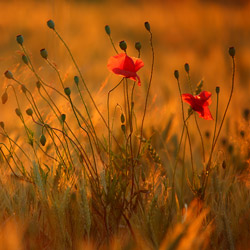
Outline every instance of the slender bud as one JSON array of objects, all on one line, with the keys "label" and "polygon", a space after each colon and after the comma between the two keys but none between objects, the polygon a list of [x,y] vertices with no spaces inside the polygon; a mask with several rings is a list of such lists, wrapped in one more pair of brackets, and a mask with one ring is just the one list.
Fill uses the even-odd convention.
[{"label": "slender bud", "polygon": [[216,93],[219,94],[220,92],[220,87],[218,85],[216,88]]},{"label": "slender bud", "polygon": [[2,104],[5,104],[7,102],[8,98],[8,96],[7,92],[4,92],[2,96]]},{"label": "slender bud", "polygon": [[110,37],[111,32],[110,27],[111,26],[107,25],[105,26],[105,30],[108,36],[109,35]]},{"label": "slender bud", "polygon": [[125,121],[125,119],[124,114],[121,114],[121,122],[124,123]]},{"label": "slender bud", "polygon": [[4,122],[1,121],[0,123],[0,127],[4,130],[5,124],[4,126]]},{"label": "slender bud", "polygon": [[44,48],[40,50],[40,53],[43,58],[47,60],[48,56],[48,53],[46,49]]},{"label": "slender bud", "polygon": [[68,87],[67,86],[64,90],[65,94],[68,96],[70,96],[71,92],[70,88]]},{"label": "slender bud", "polygon": [[21,112],[20,109],[17,108],[15,109],[16,115],[20,117],[21,116]]},{"label": "slender bud", "polygon": [[125,135],[126,129],[126,128],[124,124],[122,124],[121,127],[122,130]]},{"label": "slender bud", "polygon": [[61,121],[64,123],[66,119],[66,114],[62,114],[61,117]]},{"label": "slender bud", "polygon": [[9,79],[13,79],[13,75],[11,71],[7,70],[4,74],[5,74],[5,77]]},{"label": "slender bud", "polygon": [[37,81],[36,84],[37,88],[40,89],[41,85],[40,81]]},{"label": "slender bud", "polygon": [[23,62],[28,65],[28,58],[26,57],[27,56],[23,54],[22,57]]},{"label": "slender bud", "polygon": [[189,73],[190,68],[188,63],[187,62],[184,66],[186,72]]},{"label": "slender bud", "polygon": [[48,20],[47,22],[47,26],[52,29],[54,30],[55,29],[55,25],[53,21],[52,20]]},{"label": "slender bud", "polygon": [[141,43],[140,42],[136,42],[135,45],[136,51],[137,49],[139,53],[141,49]]},{"label": "slender bud", "polygon": [[150,33],[150,26],[149,22],[145,22],[144,25],[147,31],[148,30]]},{"label": "slender bud", "polygon": [[26,114],[29,116],[32,116],[33,114],[33,110],[30,108],[26,110]]},{"label": "slender bud", "polygon": [[22,35],[18,35],[16,36],[16,40],[21,46],[23,44],[24,40],[23,36]]},{"label": "slender bud", "polygon": [[42,146],[45,146],[46,142],[46,138],[43,133],[40,138],[40,142]]},{"label": "slender bud", "polygon": [[23,84],[21,87],[22,92],[25,94],[27,90],[27,89]]},{"label": "slender bud", "polygon": [[127,46],[126,42],[124,41],[120,41],[119,45],[122,50],[126,52]]},{"label": "slender bud", "polygon": [[235,55],[235,48],[234,47],[230,47],[229,50],[229,54],[233,59]]},{"label": "slender bud", "polygon": [[77,86],[79,83],[79,77],[78,76],[74,76],[74,81],[76,84]]},{"label": "slender bud", "polygon": [[179,78],[179,71],[177,70],[175,70],[174,73],[175,78],[178,80]]}]

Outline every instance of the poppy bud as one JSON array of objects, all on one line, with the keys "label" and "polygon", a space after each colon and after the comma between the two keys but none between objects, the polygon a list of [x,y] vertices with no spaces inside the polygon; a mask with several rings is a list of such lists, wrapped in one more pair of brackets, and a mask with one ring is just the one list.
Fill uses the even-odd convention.
[{"label": "poppy bud", "polygon": [[119,44],[120,48],[126,52],[127,46],[127,45],[125,41],[121,41]]},{"label": "poppy bud", "polygon": [[40,142],[42,146],[45,146],[46,142],[46,138],[43,133],[40,138]]},{"label": "poppy bud", "polygon": [[40,89],[41,85],[40,81],[37,81],[36,84],[37,88]]},{"label": "poppy bud", "polygon": [[7,102],[8,98],[8,96],[7,92],[4,92],[2,96],[2,104],[5,104]]},{"label": "poppy bud", "polygon": [[109,35],[110,37],[111,32],[110,27],[111,26],[107,25],[105,26],[105,30],[108,36]]},{"label": "poppy bud", "polygon": [[3,130],[5,126],[4,127],[4,122],[1,121],[0,124],[0,126]]},{"label": "poppy bud", "polygon": [[18,35],[17,37],[16,35],[16,40],[21,46],[23,43],[24,39],[22,35]]},{"label": "poppy bud", "polygon": [[121,114],[121,122],[124,123],[125,121],[125,119],[124,114]]},{"label": "poppy bud", "polygon": [[216,92],[218,95],[220,91],[220,87],[218,85],[216,88]]},{"label": "poppy bud", "polygon": [[78,76],[74,76],[74,81],[76,84],[77,86],[79,83],[79,77]]},{"label": "poppy bud", "polygon": [[22,92],[25,94],[27,90],[27,89],[23,84],[21,87]]},{"label": "poppy bud", "polygon": [[61,117],[61,121],[64,123],[66,119],[66,115],[64,114],[62,114]]},{"label": "poppy bud", "polygon": [[47,60],[48,56],[48,53],[46,49],[44,48],[40,50],[40,53],[43,58]]},{"label": "poppy bud", "polygon": [[126,128],[124,124],[122,124],[121,127],[122,130],[125,135],[126,129]]},{"label": "poppy bud", "polygon": [[187,62],[184,66],[186,72],[189,73],[190,68],[188,63]]},{"label": "poppy bud", "polygon": [[26,55],[22,55],[22,59],[24,63],[28,65],[28,57],[27,59]]},{"label": "poppy bud", "polygon": [[29,109],[26,110],[26,114],[29,116],[32,116],[33,114],[33,110],[29,108]]},{"label": "poppy bud", "polygon": [[65,94],[68,96],[70,96],[71,92],[70,88],[68,87],[67,86],[64,90]]},{"label": "poppy bud", "polygon": [[179,71],[177,70],[175,70],[174,73],[175,78],[178,80],[179,78]]},{"label": "poppy bud", "polygon": [[21,116],[21,112],[20,109],[17,108],[15,109],[16,115],[20,117]]},{"label": "poppy bud", "polygon": [[47,22],[47,26],[52,29],[55,29],[55,25],[53,21],[52,20],[48,20]]},{"label": "poppy bud", "polygon": [[148,30],[150,33],[150,26],[149,22],[145,22],[144,25],[147,31]]},{"label": "poppy bud", "polygon": [[235,48],[234,47],[230,47],[229,50],[229,54],[233,59],[235,55]]},{"label": "poppy bud", "polygon": [[135,45],[136,51],[137,49],[140,53],[141,47],[141,43],[140,42],[136,42]]},{"label": "poppy bud", "polygon": [[5,77],[9,79],[13,79],[13,75],[11,71],[7,70],[4,74],[5,74]]}]

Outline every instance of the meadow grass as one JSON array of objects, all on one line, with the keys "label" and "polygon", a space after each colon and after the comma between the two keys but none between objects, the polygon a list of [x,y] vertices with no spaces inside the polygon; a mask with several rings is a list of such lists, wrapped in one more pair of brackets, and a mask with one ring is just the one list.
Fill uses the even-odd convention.
[{"label": "meadow grass", "polygon": [[[217,86],[212,96],[216,108],[213,121],[206,121],[212,129],[204,134],[203,124],[195,111],[182,102],[183,87],[182,78],[178,70],[174,71],[172,77],[176,79],[176,98],[179,103],[177,112],[182,116],[181,130],[173,132],[174,118],[170,116],[164,130],[152,132],[144,121],[152,119],[151,113],[147,113],[151,87],[154,83],[154,68],[155,64],[154,35],[148,22],[141,28],[150,46],[151,59],[143,61],[150,73],[142,78],[146,95],[138,95],[142,88],[126,77],[116,77],[109,90],[103,86],[106,91],[105,102],[101,106],[93,94],[62,34],[57,31],[57,25],[50,19],[47,24],[50,30],[62,45],[74,69],[66,79],[60,68],[60,62],[54,62],[48,49],[41,49],[40,53],[49,74],[54,74],[57,85],[47,80],[36,67],[26,45],[25,37],[18,35],[16,39],[21,51],[20,59],[25,67],[22,74],[6,70],[5,75],[7,83],[2,96],[2,103],[8,108],[9,99],[15,100],[15,113],[11,119],[20,125],[17,131],[13,131],[1,121],[1,201],[1,220],[0,237],[3,249],[233,249],[246,249],[249,241],[249,148],[249,125],[250,113],[248,109],[244,110],[239,126],[235,126],[236,134],[235,141],[230,140],[230,123],[225,119],[233,94],[235,79],[235,48],[229,48],[228,60],[231,64],[231,92],[227,97]],[[194,86],[188,63],[184,67],[190,94],[197,95],[207,88],[202,80]],[[127,44],[123,41],[116,47],[117,42],[112,40],[113,34],[108,25],[104,28],[114,49],[112,56],[123,51],[127,54]],[[134,54],[140,58],[142,54],[138,42]],[[224,136],[220,136],[222,129]]]}]

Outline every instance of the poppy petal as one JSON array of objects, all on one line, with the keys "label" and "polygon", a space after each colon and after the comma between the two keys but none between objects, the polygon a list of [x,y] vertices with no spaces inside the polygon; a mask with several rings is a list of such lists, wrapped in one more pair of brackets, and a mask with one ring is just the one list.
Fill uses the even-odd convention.
[{"label": "poppy petal", "polygon": [[201,117],[207,120],[213,120],[213,118],[209,109],[207,106],[204,106],[203,109],[203,113]]},{"label": "poppy petal", "polygon": [[211,92],[206,91],[202,91],[198,96],[199,96],[199,100],[201,100],[203,104],[203,106],[207,106],[211,104],[212,100],[211,102],[211,94],[212,96]]},{"label": "poppy petal", "polygon": [[145,65],[144,64],[142,60],[137,58],[132,58],[135,66],[135,72],[136,72],[141,68]]},{"label": "poppy petal", "polygon": [[187,103],[193,108],[197,105],[195,105],[195,100],[194,96],[188,93],[184,93],[186,94],[182,94],[182,100]]}]

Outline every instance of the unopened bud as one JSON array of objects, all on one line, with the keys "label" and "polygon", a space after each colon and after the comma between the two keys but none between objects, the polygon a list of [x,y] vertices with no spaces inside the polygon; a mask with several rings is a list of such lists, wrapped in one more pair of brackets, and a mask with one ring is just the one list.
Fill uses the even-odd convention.
[{"label": "unopened bud", "polygon": [[110,37],[111,32],[110,27],[111,26],[107,25],[105,26],[105,30],[108,36],[109,35]]},{"label": "unopened bud", "polygon": [[144,25],[147,31],[148,30],[150,33],[150,26],[149,22],[145,22]]},{"label": "unopened bud", "polygon": [[78,76],[74,76],[74,81],[76,84],[77,86],[79,83],[79,77]]},{"label": "unopened bud", "polygon": [[189,73],[190,68],[188,63],[187,62],[184,66],[186,72]]},{"label": "unopened bud", "polygon": [[33,110],[30,108],[26,110],[26,114],[29,116],[32,116],[33,114]]},{"label": "unopened bud", "polygon": [[66,114],[62,114],[61,117],[61,121],[64,123],[66,119]]},{"label": "unopened bud", "polygon": [[68,87],[67,86],[64,90],[65,94],[68,96],[70,96],[71,92],[70,88]]},{"label": "unopened bud", "polygon": [[55,29],[55,25],[53,21],[52,20],[48,20],[47,22],[47,26],[52,29]]},{"label": "unopened bud", "polygon": [[40,142],[42,146],[45,146],[46,142],[46,138],[43,133],[40,138]]},{"label": "unopened bud", "polygon": [[27,89],[23,84],[21,87],[22,92],[25,94],[27,90]]},{"label": "unopened bud", "polygon": [[23,44],[24,40],[23,36],[22,35],[18,35],[16,36],[16,40],[21,46]]},{"label": "unopened bud", "polygon": [[126,52],[127,46],[126,42],[124,41],[120,41],[119,45],[122,50]]},{"label": "unopened bud", "polygon": [[1,98],[2,98],[2,104],[5,104],[6,103],[8,99],[8,95],[7,92],[4,92]]},{"label": "unopened bud", "polygon": [[218,95],[220,91],[220,87],[218,85],[216,88],[216,92]]},{"label": "unopened bud", "polygon": [[234,47],[230,47],[229,50],[229,54],[233,59],[235,55],[235,48]]},{"label": "unopened bud", "polygon": [[46,49],[44,48],[40,50],[40,53],[43,58],[47,60],[48,56],[48,53]]},{"label": "unopened bud", "polygon": [[121,122],[124,123],[125,121],[125,119],[124,114],[121,114]]},{"label": "unopened bud", "polygon": [[174,73],[175,78],[178,80],[179,78],[179,71],[177,70],[175,70]]},{"label": "unopened bud", "polygon": [[22,57],[23,62],[26,64],[28,64],[28,60],[27,56],[23,54]]},{"label": "unopened bud", "polygon": [[37,81],[36,84],[37,88],[40,89],[41,85],[40,81]]},{"label": "unopened bud", "polygon": [[136,51],[137,49],[140,53],[141,47],[141,43],[140,42],[136,42],[135,45]]},{"label": "unopened bud", "polygon": [[17,108],[15,109],[16,115],[20,117],[21,116],[21,112],[20,109]]},{"label": "unopened bud", "polygon": [[5,126],[4,124],[5,123],[1,121],[0,124],[0,126],[3,130]]},{"label": "unopened bud", "polygon": [[5,77],[9,79],[13,79],[13,75],[11,71],[7,70],[4,74],[5,74]]}]

